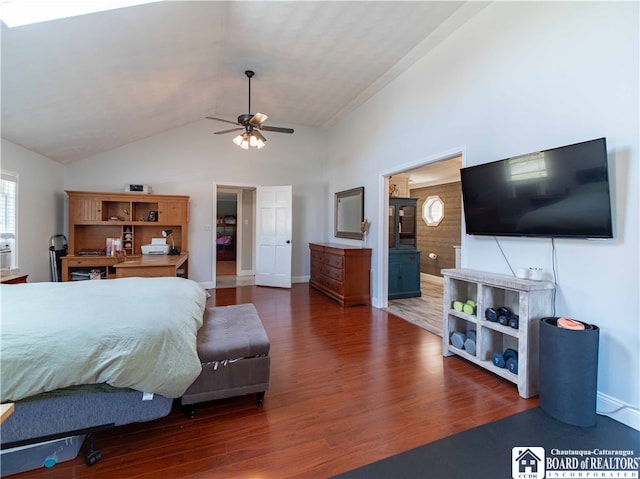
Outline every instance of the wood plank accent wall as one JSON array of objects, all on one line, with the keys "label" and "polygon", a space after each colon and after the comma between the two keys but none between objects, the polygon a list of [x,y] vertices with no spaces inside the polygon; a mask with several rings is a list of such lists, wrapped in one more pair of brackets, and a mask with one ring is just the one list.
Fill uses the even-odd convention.
[{"label": "wood plank accent wall", "polygon": [[[461,225],[462,207],[461,182],[455,182],[422,188],[412,189],[410,196],[418,199],[417,249],[421,252],[421,259],[420,272],[436,276],[441,276],[440,269],[455,268],[455,253],[454,246],[461,243]],[[438,226],[427,226],[422,217],[422,208],[427,196],[438,195],[444,204],[444,218]],[[428,257],[431,252],[435,253],[438,257],[435,261]]]}]

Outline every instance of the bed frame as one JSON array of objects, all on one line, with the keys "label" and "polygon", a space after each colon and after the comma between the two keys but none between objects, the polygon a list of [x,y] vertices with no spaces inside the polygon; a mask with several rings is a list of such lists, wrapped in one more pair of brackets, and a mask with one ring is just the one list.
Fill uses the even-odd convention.
[{"label": "bed frame", "polygon": [[109,428],[136,422],[144,422],[166,416],[171,410],[173,399],[154,394],[151,398],[143,397],[143,393],[135,390],[113,388],[96,391],[94,387],[78,388],[73,393],[65,394],[48,393],[16,402],[12,415],[7,418],[0,429],[0,449],[7,449],[86,433],[89,440],[89,449],[85,456],[85,463],[90,466],[96,463],[101,457],[100,451],[95,448],[93,433]]}]

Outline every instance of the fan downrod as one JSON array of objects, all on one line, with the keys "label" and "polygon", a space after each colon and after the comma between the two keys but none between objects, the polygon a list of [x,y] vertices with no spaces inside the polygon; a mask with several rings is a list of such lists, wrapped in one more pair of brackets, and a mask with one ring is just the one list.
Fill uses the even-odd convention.
[{"label": "fan downrod", "polygon": [[[245,70],[245,74],[248,78],[248,109],[249,115],[251,112],[251,78],[254,76],[254,72],[250,70]],[[238,122],[242,123],[240,120]]]}]

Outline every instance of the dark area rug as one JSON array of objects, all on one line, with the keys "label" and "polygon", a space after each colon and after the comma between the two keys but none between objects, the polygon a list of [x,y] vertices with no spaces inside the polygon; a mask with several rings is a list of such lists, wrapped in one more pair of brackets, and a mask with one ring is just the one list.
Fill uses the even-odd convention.
[{"label": "dark area rug", "polygon": [[[552,418],[539,408],[535,408],[425,445],[337,476],[334,479],[364,478],[369,479],[495,479],[524,478],[531,479],[580,477],[579,471],[589,471],[583,477],[629,478],[639,470],[640,454],[640,432],[605,416],[598,416],[595,427],[584,428],[568,425]],[[619,476],[610,472],[619,471]]]}]

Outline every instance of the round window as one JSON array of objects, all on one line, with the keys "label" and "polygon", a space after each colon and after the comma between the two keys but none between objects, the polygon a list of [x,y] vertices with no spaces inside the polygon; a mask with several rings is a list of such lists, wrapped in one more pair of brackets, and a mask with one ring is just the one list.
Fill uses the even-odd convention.
[{"label": "round window", "polygon": [[423,205],[422,211],[422,215],[423,219],[428,226],[437,226],[441,222],[444,217],[444,205],[442,201],[436,194],[435,196],[428,196]]}]

